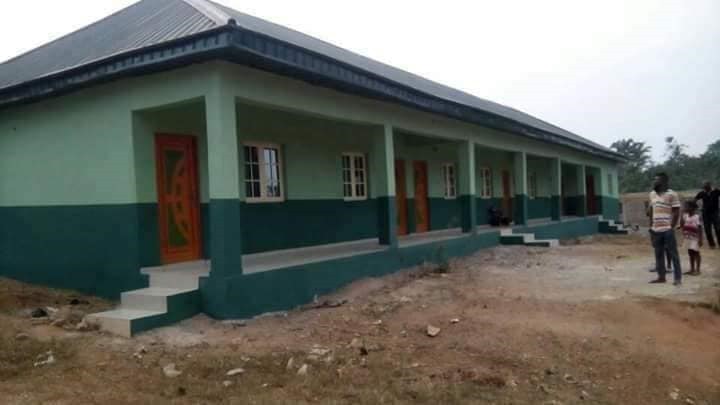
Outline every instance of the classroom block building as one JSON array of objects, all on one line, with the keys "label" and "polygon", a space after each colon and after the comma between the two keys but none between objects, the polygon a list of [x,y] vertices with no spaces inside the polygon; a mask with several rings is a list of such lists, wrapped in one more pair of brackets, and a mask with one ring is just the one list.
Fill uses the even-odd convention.
[{"label": "classroom block building", "polygon": [[[622,158],[609,149],[515,109],[481,99],[206,0],[143,0],[94,24],[0,64],[0,276],[122,299],[120,309],[97,316],[106,328],[127,335],[203,312],[217,318],[239,318],[293,307],[362,277],[375,276],[428,261],[442,260],[500,244],[575,237],[611,230],[618,213],[617,169]],[[512,220],[512,228],[501,230],[487,225],[491,208]]]}]

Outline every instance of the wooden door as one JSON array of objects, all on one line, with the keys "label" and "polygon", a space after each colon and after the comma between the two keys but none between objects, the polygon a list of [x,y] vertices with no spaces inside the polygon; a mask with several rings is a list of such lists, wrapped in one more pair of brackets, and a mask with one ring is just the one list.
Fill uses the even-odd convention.
[{"label": "wooden door", "polygon": [[405,160],[396,160],[395,165],[396,200],[397,214],[397,235],[408,235],[408,213],[406,185]]},{"label": "wooden door", "polygon": [[587,211],[588,215],[597,215],[596,208],[596,199],[594,183],[594,175],[586,175],[586,191],[587,207]]},{"label": "wooden door", "polygon": [[414,167],[414,180],[415,220],[416,232],[420,233],[429,231],[430,217],[428,197],[427,163],[423,161],[415,161],[413,165]]},{"label": "wooden door", "polygon": [[158,134],[156,138],[156,177],[157,181],[161,259],[164,264],[197,260],[201,258],[201,252],[197,163],[197,150],[195,137],[190,136]]},{"label": "wooden door", "polygon": [[502,173],[502,177],[503,195],[502,206],[503,216],[507,217],[508,219],[512,220],[513,216],[512,195],[511,179],[509,171],[505,170]]}]

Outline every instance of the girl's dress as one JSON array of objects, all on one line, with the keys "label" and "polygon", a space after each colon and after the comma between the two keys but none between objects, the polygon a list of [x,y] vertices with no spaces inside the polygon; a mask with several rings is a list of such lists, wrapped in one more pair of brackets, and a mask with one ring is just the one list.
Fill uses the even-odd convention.
[{"label": "girl's dress", "polygon": [[690,215],[686,213],[684,217],[683,233],[685,241],[687,242],[687,246],[688,250],[699,252],[700,231],[701,225],[700,218],[698,214]]}]

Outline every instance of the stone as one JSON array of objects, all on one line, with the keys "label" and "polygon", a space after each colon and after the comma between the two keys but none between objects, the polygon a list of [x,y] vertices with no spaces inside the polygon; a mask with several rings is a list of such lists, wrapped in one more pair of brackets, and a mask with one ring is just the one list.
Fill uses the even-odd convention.
[{"label": "stone", "polygon": [[399,302],[404,303],[411,303],[413,300],[410,298],[406,296],[402,296],[399,300]]},{"label": "stone", "polygon": [[441,329],[428,324],[426,332],[429,337],[435,337],[439,335],[441,331]]},{"label": "stone", "polygon": [[52,351],[49,351],[44,354],[42,354],[37,357],[37,361],[34,363],[34,367],[40,367],[53,364],[56,362],[55,358]]},{"label": "stone", "polygon": [[571,384],[577,384],[578,382],[573,376],[569,374],[565,374],[563,379],[564,379],[566,383]]},{"label": "stone", "polygon": [[586,400],[590,398],[590,396],[585,390],[581,391],[580,398],[582,400]]},{"label": "stone", "polygon": [[246,371],[242,368],[237,368],[227,372],[226,375],[229,376],[229,377],[238,375],[246,373],[244,372]]},{"label": "stone", "polygon": [[294,369],[294,359],[292,356],[288,361],[286,366],[286,370],[289,371],[293,369]]},{"label": "stone", "polygon": [[451,325],[452,324],[456,324],[460,322],[460,319],[458,318],[454,318],[450,320]]},{"label": "stone", "polygon": [[539,387],[541,391],[542,391],[546,394],[550,394],[553,393],[553,390],[546,385],[545,384],[541,384]]},{"label": "stone", "polygon": [[43,318],[48,317],[48,313],[45,309],[41,308],[37,308],[31,312],[31,317],[34,318]]},{"label": "stone", "polygon": [[181,375],[182,373],[183,372],[177,369],[175,363],[171,363],[163,367],[163,372],[166,377],[171,378],[175,378]]},{"label": "stone", "polygon": [[297,375],[301,376],[305,376],[308,374],[308,370],[309,366],[307,364],[303,364],[300,368],[297,373]]},{"label": "stone", "polygon": [[309,354],[314,356],[321,357],[325,356],[331,352],[331,350],[326,348],[321,347],[318,345],[316,345],[311,349]]},{"label": "stone", "polygon": [[671,392],[669,395],[669,396],[672,400],[677,401],[679,398],[679,393],[677,392]]},{"label": "stone", "polygon": [[372,323],[374,324],[372,325],[379,326],[383,324],[383,321],[382,320],[378,320]]},{"label": "stone", "polygon": [[226,380],[222,382],[223,386],[227,388],[228,387],[232,386],[233,384],[233,382],[228,380]]},{"label": "stone", "polygon": [[362,340],[358,338],[353,338],[349,345],[350,348],[359,349],[364,347],[364,344]]},{"label": "stone", "polygon": [[27,340],[31,337],[28,334],[24,333],[18,333],[15,337],[16,340],[21,341]]},{"label": "stone", "polygon": [[689,405],[695,405],[696,403],[693,399],[689,398],[686,398],[685,403]]},{"label": "stone", "polygon": [[227,320],[222,322],[225,325],[231,326],[235,328],[244,327],[248,326],[247,325],[247,322],[244,320]]}]

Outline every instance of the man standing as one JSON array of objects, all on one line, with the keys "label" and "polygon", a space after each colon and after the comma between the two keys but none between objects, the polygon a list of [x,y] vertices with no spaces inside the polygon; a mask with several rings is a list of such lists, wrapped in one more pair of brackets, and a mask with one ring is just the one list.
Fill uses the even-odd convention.
[{"label": "man standing", "polygon": [[651,226],[650,232],[655,253],[656,265],[658,278],[650,283],[666,283],[665,253],[669,253],[672,260],[672,265],[674,273],[674,285],[679,286],[682,282],[682,273],[675,233],[675,229],[679,221],[681,204],[678,195],[669,188],[669,179],[666,173],[660,173],[655,176],[653,190],[650,194]]},{"label": "man standing", "polygon": [[707,181],[703,184],[703,189],[695,198],[695,202],[702,200],[702,213],[703,223],[709,246],[712,250],[716,248],[715,240],[713,237],[713,230],[715,231],[715,235],[720,245],[720,212],[719,207],[720,193],[720,189],[713,189],[711,182]]}]

